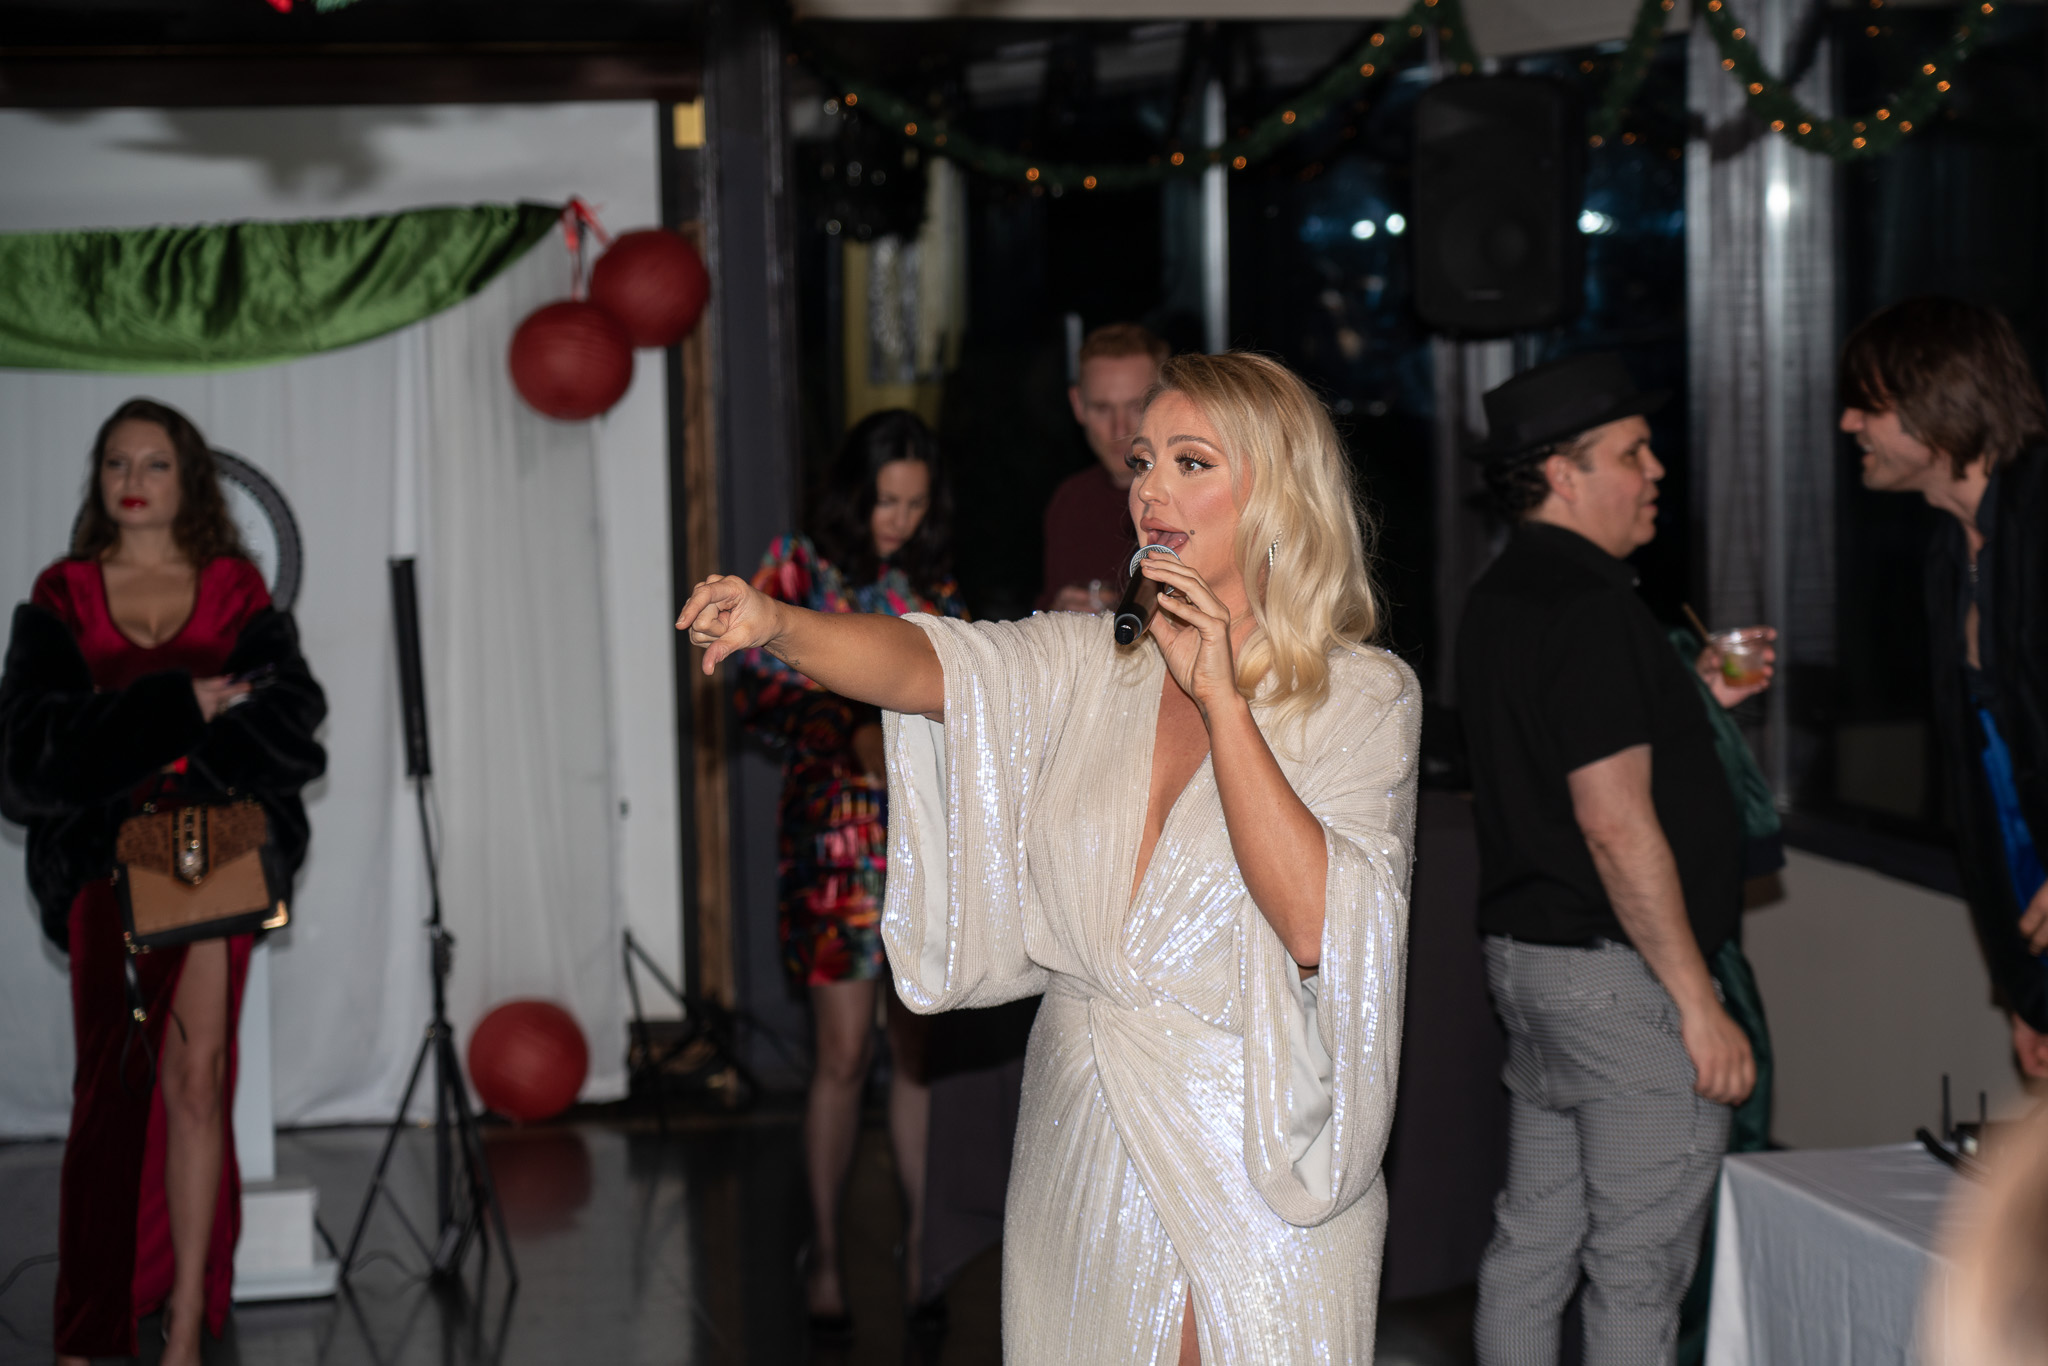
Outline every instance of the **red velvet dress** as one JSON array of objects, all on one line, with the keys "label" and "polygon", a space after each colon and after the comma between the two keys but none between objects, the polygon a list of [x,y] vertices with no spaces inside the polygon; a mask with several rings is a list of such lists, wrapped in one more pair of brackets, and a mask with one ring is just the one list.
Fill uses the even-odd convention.
[{"label": "red velvet dress", "polygon": [[[173,1262],[165,1192],[165,1112],[154,1073],[184,957],[183,948],[160,949],[135,957],[150,1020],[132,1029],[124,982],[124,949],[119,908],[109,882],[95,879],[80,890],[70,909],[69,948],[76,1061],[72,1122],[62,1167],[54,1346],[59,1353],[105,1358],[136,1354],[136,1320],[161,1306],[172,1286]],[[193,614],[174,636],[157,647],[143,648],[124,636],[112,621],[99,563],[64,559],[38,577],[31,600],[68,624],[100,690],[121,690],[147,674],[183,669],[196,677],[219,675],[250,615],[270,603],[260,572],[246,560],[220,557],[200,571]],[[240,1207],[232,1118],[236,1068],[236,1032],[252,936],[229,939],[230,992],[221,1178],[206,1272],[207,1328],[218,1336],[229,1310]]]}]

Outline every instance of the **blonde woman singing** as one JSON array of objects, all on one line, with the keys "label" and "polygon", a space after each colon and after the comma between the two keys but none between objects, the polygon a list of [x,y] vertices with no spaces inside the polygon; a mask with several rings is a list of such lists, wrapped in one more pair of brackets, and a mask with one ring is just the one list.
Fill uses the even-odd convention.
[{"label": "blonde woman singing", "polygon": [[1029,1050],[1006,1222],[1003,1326],[1010,1363],[1277,1363],[1370,1360],[1386,1204],[1380,1166],[1395,1096],[1420,712],[1417,684],[1399,660],[1369,644],[1377,619],[1348,466],[1324,408],[1295,376],[1266,358],[1233,354],[1169,360],[1133,446],[1130,512],[1144,542],[1175,551],[1140,564],[1162,591],[1144,640],[1120,650],[1107,615],[1048,614],[1008,623],[806,613],[725,576],[698,585],[679,619],[711,669],[736,651],[760,646],[834,691],[884,708],[892,816],[884,936],[900,996],[918,1012],[989,1005],[1044,992]]}]

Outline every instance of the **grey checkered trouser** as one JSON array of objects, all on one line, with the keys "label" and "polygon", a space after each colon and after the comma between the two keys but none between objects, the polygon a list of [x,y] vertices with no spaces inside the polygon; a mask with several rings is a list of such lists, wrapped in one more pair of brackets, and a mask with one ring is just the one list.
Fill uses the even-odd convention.
[{"label": "grey checkered trouser", "polygon": [[1566,948],[1488,937],[1485,946],[1491,992],[1510,1039],[1504,1080],[1511,1094],[1510,1156],[1506,1186],[1496,1199],[1496,1229],[1481,1266],[1475,1337],[1480,1366],[1550,1366],[1558,1360],[1561,1315],[1583,1271],[1588,1283],[1582,1303],[1585,1366],[1644,1366],[1673,1360],[1678,1309],[1699,1257],[1704,1220],[1726,1142],[1731,1111],[1692,1092],[1696,1074],[1681,1042],[1676,1005],[1632,947]]}]

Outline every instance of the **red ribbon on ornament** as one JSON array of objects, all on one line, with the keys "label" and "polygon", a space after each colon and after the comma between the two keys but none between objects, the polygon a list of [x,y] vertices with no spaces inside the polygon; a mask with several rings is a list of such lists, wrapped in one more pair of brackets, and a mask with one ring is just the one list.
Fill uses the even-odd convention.
[{"label": "red ribbon on ornament", "polygon": [[572,299],[580,301],[586,297],[589,264],[586,260],[584,245],[585,235],[594,236],[601,247],[608,247],[612,239],[590,206],[579,198],[573,196],[562,209],[561,228],[572,259]]}]

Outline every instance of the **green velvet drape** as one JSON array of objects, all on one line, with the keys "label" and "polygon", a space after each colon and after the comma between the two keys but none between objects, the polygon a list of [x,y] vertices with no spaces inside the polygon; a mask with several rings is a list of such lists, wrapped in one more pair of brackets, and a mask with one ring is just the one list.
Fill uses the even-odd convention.
[{"label": "green velvet drape", "polygon": [[127,372],[193,371],[273,363],[362,342],[410,324],[471,297],[542,238],[559,219],[559,206],[525,203],[436,208],[357,218],[147,228],[0,234],[0,367]]}]

